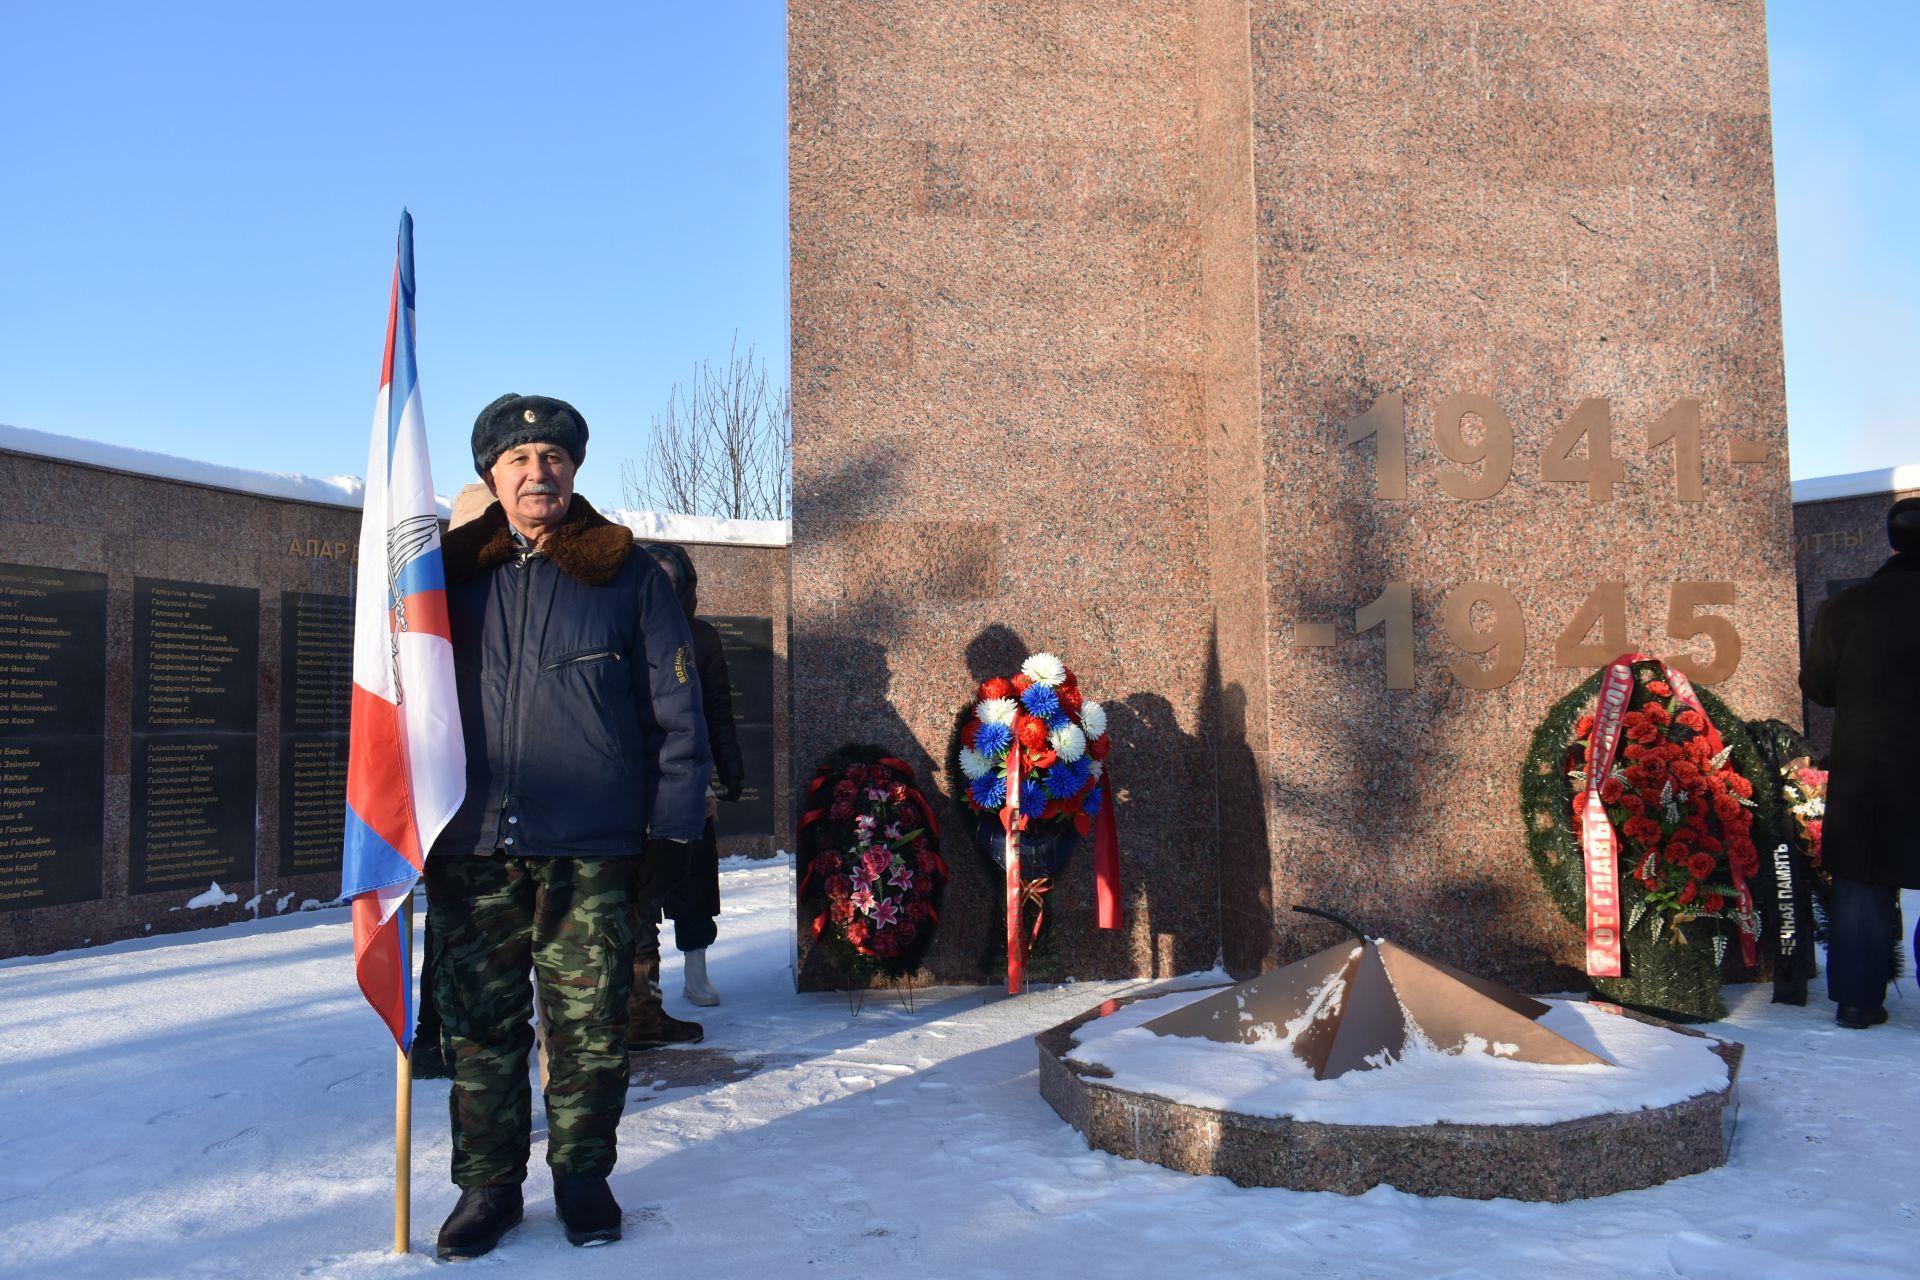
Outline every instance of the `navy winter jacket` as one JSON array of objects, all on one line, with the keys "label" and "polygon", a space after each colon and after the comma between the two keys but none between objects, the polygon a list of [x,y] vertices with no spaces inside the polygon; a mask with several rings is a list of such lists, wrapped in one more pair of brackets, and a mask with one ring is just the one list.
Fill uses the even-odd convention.
[{"label": "navy winter jacket", "polygon": [[1835,877],[1867,883],[1920,889],[1920,847],[1911,810],[1920,768],[1920,553],[1892,555],[1867,581],[1844,591],[1822,603],[1801,658],[1800,686],[1810,701],[1835,708],[1822,845],[1822,866]]},{"label": "navy winter jacket", "polygon": [[698,571],[687,551],[677,543],[653,543],[641,548],[667,570],[689,623],[701,681],[706,727],[717,780],[729,801],[737,801],[746,782],[744,764],[733,716],[733,701],[729,671],[719,631],[712,624],[698,617]]},{"label": "navy winter jacket", "polygon": [[524,856],[624,857],[641,853],[648,838],[694,840],[701,837],[711,765],[692,641],[672,584],[647,555],[635,554],[631,531],[607,521],[576,493],[565,523],[533,554],[516,541],[498,503],[444,538],[448,606],[467,759],[467,794],[461,807],[433,847],[434,855],[503,852]]}]

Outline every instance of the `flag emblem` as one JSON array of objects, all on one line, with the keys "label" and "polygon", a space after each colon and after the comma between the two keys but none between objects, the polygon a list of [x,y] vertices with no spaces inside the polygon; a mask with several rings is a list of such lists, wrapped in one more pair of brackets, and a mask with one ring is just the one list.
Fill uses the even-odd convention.
[{"label": "flag emblem", "polygon": [[374,410],[356,583],[352,697],[342,889],[352,908],[356,976],[361,989],[403,1050],[411,1047],[413,985],[396,913],[422,874],[426,854],[465,794],[465,755],[454,679],[436,498],[433,491],[415,359],[414,283],[411,217],[402,214],[381,381]]}]

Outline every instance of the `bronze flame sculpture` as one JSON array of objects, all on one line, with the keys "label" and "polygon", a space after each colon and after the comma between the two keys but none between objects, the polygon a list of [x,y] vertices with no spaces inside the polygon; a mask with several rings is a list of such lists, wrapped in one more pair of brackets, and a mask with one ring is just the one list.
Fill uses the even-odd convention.
[{"label": "bronze flame sculpture", "polygon": [[1615,1064],[1535,1022],[1550,1006],[1530,997],[1382,940],[1368,939],[1354,924],[1330,912],[1296,905],[1295,911],[1328,919],[1350,930],[1357,937],[1144,1023],[1157,1034],[1204,1038],[1224,1043],[1250,1043],[1270,1039],[1288,1039],[1295,1054],[1312,1066],[1317,1079],[1331,1079],[1349,1071],[1386,1066],[1404,1054],[1410,1027],[1444,1053],[1476,1051],[1520,1061],[1564,1065]]}]

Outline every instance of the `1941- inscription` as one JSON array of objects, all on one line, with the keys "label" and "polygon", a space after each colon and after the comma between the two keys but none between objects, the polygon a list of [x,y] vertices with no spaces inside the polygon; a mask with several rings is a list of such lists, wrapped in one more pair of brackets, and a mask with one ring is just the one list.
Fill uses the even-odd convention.
[{"label": "1941- inscription", "polygon": [[[1497,495],[1514,475],[1515,425],[1492,396],[1463,392],[1444,397],[1435,410],[1433,424],[1435,446],[1456,468],[1443,469],[1437,478],[1441,491],[1461,501],[1482,501]],[[1577,404],[1539,450],[1537,475],[1542,482],[1584,484],[1591,502],[1602,504],[1612,501],[1614,485],[1626,482],[1626,470],[1614,453],[1614,421],[1609,399],[1591,396]],[[1405,501],[1408,497],[1406,406],[1403,392],[1386,393],[1344,427],[1347,444],[1375,439],[1375,496],[1382,501]],[[1645,427],[1646,451],[1669,450],[1672,458],[1672,484],[1678,501],[1704,502],[1701,403],[1695,398],[1680,398]],[[1733,465],[1766,462],[1771,454],[1764,443],[1733,435],[1727,442],[1727,459]],[[1468,422],[1478,423],[1477,434],[1468,434]]]},{"label": "1941- inscription", "polygon": [[131,893],[206,887],[210,882],[252,879],[254,872],[259,611],[258,590],[136,578],[133,626],[133,709],[129,889]]},{"label": "1941- inscription", "polygon": [[94,900],[101,896],[104,805],[106,578],[97,573],[0,564],[0,911]]}]

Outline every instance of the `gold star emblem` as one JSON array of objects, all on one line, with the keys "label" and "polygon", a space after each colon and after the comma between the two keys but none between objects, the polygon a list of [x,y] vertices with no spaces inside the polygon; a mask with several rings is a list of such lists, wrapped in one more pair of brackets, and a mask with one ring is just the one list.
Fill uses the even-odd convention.
[{"label": "gold star emblem", "polygon": [[526,423],[531,424],[537,422],[537,415],[535,409],[529,408],[523,411],[523,418]]}]

